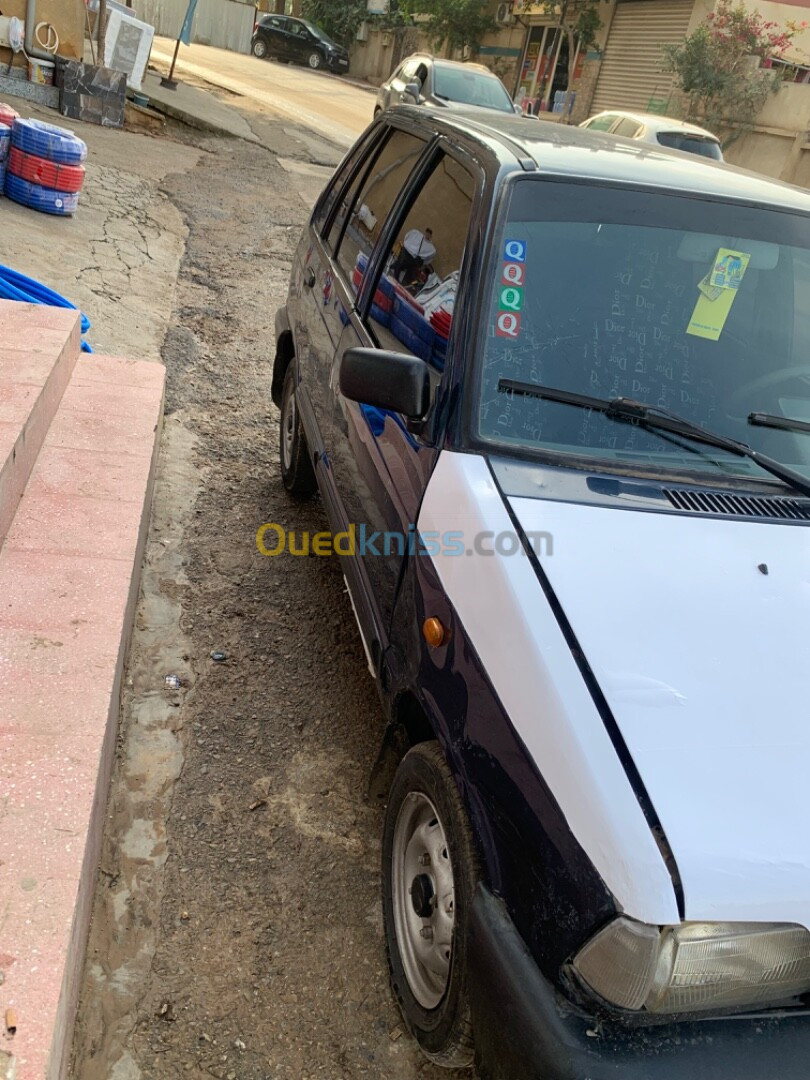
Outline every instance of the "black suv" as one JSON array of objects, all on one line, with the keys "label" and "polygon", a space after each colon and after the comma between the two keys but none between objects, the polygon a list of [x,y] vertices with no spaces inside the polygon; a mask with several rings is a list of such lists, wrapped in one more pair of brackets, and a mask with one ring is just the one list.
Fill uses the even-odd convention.
[{"label": "black suv", "polygon": [[[381,866],[384,923],[392,986],[409,1028],[431,1060],[448,1067],[477,1063],[486,1080],[805,1080],[810,1073],[810,846],[808,839],[807,629],[810,615],[810,198],[806,192],[676,151],[497,113],[467,117],[412,106],[384,111],[346,157],[315,207],[295,255],[287,303],[278,314],[272,397],[281,410],[281,474],[292,496],[321,492],[331,531],[313,536],[311,555],[338,555],[387,721],[370,787],[386,804]],[[268,523],[256,538],[268,557],[284,552],[284,530]]]},{"label": "black suv", "polygon": [[306,65],[315,71],[325,67],[337,73],[347,73],[350,58],[346,49],[332,40],[325,32],[315,25],[305,20],[279,15],[271,15],[263,18],[255,25],[252,41],[252,53],[259,58],[272,58]]}]

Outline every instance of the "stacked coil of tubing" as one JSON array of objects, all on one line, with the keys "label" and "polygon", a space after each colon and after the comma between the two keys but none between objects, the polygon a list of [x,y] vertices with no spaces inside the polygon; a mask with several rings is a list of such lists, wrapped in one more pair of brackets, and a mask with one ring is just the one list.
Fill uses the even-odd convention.
[{"label": "stacked coil of tubing", "polygon": [[[41,283],[6,266],[0,265],[0,299],[78,310],[73,303]],[[81,335],[87,334],[91,326],[90,319],[81,312]],[[92,349],[87,342],[82,341],[82,352],[93,353]]]},{"label": "stacked coil of tubing", "polygon": [[84,182],[84,162],[87,156],[87,148],[84,142],[68,130],[36,120],[14,119],[11,131],[11,148],[6,170],[5,193],[12,200],[35,210],[59,216],[71,216],[78,208],[80,191]]},{"label": "stacked coil of tubing", "polygon": [[11,139],[11,128],[3,122],[3,115],[0,113],[0,195],[2,195]]}]

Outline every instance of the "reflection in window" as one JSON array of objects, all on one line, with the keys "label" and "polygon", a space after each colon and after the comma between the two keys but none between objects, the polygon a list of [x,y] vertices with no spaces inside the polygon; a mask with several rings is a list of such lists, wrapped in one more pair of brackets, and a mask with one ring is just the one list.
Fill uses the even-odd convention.
[{"label": "reflection in window", "polygon": [[329,242],[333,248],[339,245],[338,262],[348,277],[352,278],[361,254],[368,259],[387,215],[396,201],[425,146],[424,140],[400,131],[393,131],[369,173],[362,169],[344,197],[333,222]]},{"label": "reflection in window", "polygon": [[[474,192],[474,178],[451,157],[443,157],[438,162],[413,204],[384,262],[384,270],[374,295],[370,316],[371,328],[381,347],[418,356],[428,362],[436,374],[435,385],[444,366],[452,324],[456,292],[466,243]],[[355,269],[360,281],[365,267],[361,261]]]}]

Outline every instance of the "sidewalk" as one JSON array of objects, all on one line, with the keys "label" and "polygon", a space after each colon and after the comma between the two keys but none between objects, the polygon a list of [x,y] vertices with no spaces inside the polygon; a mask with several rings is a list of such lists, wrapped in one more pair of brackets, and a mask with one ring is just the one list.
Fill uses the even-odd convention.
[{"label": "sidewalk", "polygon": [[196,129],[222,135],[240,138],[256,143],[260,142],[243,116],[234,109],[225,104],[212,94],[183,82],[181,77],[176,76],[177,86],[175,90],[161,86],[161,76],[150,69],[143,80],[143,93],[149,97],[151,107]]}]

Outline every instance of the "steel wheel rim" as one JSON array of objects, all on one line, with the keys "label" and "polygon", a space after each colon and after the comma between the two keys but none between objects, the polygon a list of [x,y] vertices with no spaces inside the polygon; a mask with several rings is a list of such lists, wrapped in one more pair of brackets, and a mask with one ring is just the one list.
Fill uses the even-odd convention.
[{"label": "steel wheel rim", "polygon": [[267,47],[264,42],[258,41],[254,47],[254,55],[260,58],[265,58],[267,54]]},{"label": "steel wheel rim", "polygon": [[446,991],[450,976],[455,918],[455,890],[450,852],[442,823],[430,799],[421,792],[410,792],[404,799],[395,823],[392,850],[392,901],[395,932],[405,975],[414,998],[424,1009],[433,1009],[439,1004]]},{"label": "steel wheel rim", "polygon": [[295,436],[296,420],[296,408],[294,391],[291,389],[284,402],[284,410],[282,416],[282,450],[283,462],[285,470],[289,470],[292,461]]},{"label": "steel wheel rim", "polygon": [[313,69],[318,69],[321,65],[321,60],[320,55],[316,53],[312,53],[309,58],[309,66]]}]

